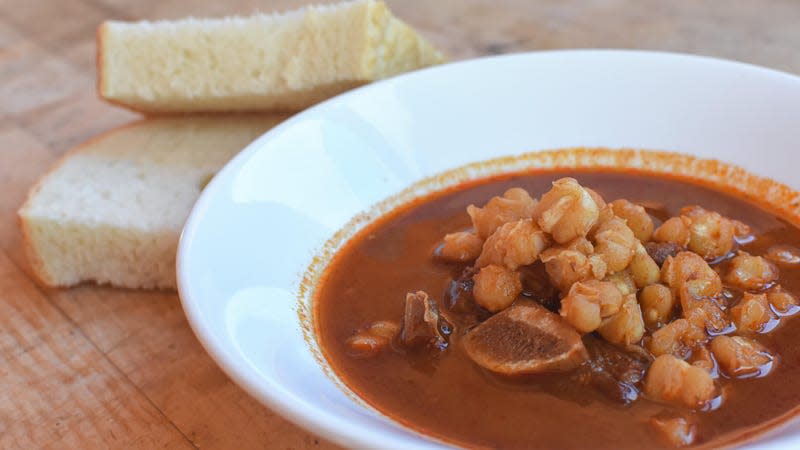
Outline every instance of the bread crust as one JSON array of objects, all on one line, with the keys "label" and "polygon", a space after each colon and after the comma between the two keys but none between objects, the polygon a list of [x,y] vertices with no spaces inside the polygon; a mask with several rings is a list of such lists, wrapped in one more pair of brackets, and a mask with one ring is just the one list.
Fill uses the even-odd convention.
[{"label": "bread crust", "polygon": [[103,22],[96,28],[96,59],[95,63],[96,69],[96,80],[95,84],[98,97],[104,101],[114,106],[120,107],[144,115],[151,115],[148,111],[143,110],[132,105],[110,98],[105,95],[105,82],[106,76],[104,68],[105,64],[103,56],[105,47],[105,39],[106,31],[108,26],[107,22]]},{"label": "bread crust", "polygon": [[[114,106],[120,107],[136,113],[140,114],[146,118],[161,118],[178,117],[223,115],[280,114],[293,114],[303,109],[309,108],[327,99],[323,98],[300,109],[288,107],[282,108],[272,108],[267,110],[261,109],[234,109],[230,110],[216,109],[206,109],[187,111],[171,111],[143,108],[127,102],[103,96],[98,83],[98,95],[104,101]],[[370,83],[365,81],[345,82],[350,85],[345,88],[340,92],[331,96],[325,96],[329,98],[334,96],[365,85]],[[298,91],[296,95],[303,95],[318,89],[325,90],[328,86],[322,85],[303,91]]]},{"label": "bread crust", "polygon": [[18,214],[18,223],[21,231],[23,250],[28,262],[29,273],[37,284],[44,287],[52,288],[57,286],[52,279],[48,279],[47,274],[44,269],[44,262],[33,247],[32,240],[25,218]]},{"label": "bread crust", "polygon": [[103,53],[104,45],[104,31],[106,28],[106,22],[102,22],[96,29],[96,59],[95,63],[96,71],[96,86],[98,97],[105,99],[103,92],[104,92],[104,80],[105,76],[103,71],[104,65]]}]

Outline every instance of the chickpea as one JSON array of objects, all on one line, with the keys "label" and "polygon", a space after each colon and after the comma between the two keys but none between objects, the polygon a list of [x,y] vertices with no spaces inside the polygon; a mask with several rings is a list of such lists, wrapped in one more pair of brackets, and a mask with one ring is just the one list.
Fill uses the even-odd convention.
[{"label": "chickpea", "polygon": [[627,226],[632,230],[636,238],[642,242],[646,242],[650,240],[653,232],[654,226],[652,219],[643,207],[624,199],[619,199],[610,203],[614,215],[626,221]]},{"label": "chickpea", "polygon": [[613,210],[608,204],[606,206],[600,209],[598,220],[594,227],[590,231],[587,235],[593,236],[595,235],[600,225],[616,217],[613,212]]},{"label": "chickpea", "polygon": [[592,189],[587,187],[583,187],[589,194],[595,202],[600,210],[603,210],[607,205],[606,201],[603,198],[599,193]]},{"label": "chickpea", "polygon": [[566,296],[562,299],[560,313],[576,330],[586,333],[596,330],[601,324],[601,320],[618,312],[622,303],[622,295],[612,283],[594,280],[574,283]]},{"label": "chickpea", "polygon": [[776,263],[784,265],[795,265],[800,264],[800,249],[790,245],[774,245],[768,249],[765,255],[766,258]]},{"label": "chickpea", "polygon": [[518,188],[511,188],[504,193],[502,197],[493,197],[482,209],[471,204],[467,208],[467,212],[472,220],[473,226],[481,239],[485,239],[495,232],[496,229],[505,223],[527,218],[531,218],[537,203],[524,189]]},{"label": "chickpea", "polygon": [[690,219],[690,239],[688,243],[688,249],[707,259],[714,259],[728,254],[732,249],[734,244],[735,230],[734,223],[729,219],[722,216],[716,212],[706,210],[698,206],[693,206],[682,208],[681,215]]},{"label": "chickpea", "polygon": [[694,366],[701,368],[712,374],[712,378],[716,378],[715,370],[716,364],[709,349],[704,345],[701,344],[693,348],[691,356],[688,362]]},{"label": "chickpea", "polygon": [[385,347],[386,341],[369,335],[356,334],[347,339],[346,343],[349,348],[348,353],[357,358],[368,358],[379,354]]},{"label": "chickpea", "polygon": [[695,441],[697,434],[696,426],[685,417],[653,417],[648,421],[652,428],[660,434],[666,443],[676,448],[689,446]]},{"label": "chickpea", "polygon": [[683,317],[698,327],[704,328],[718,332],[725,330],[731,323],[716,298],[703,296],[698,294],[706,289],[704,281],[696,280],[686,282],[679,292],[679,296],[683,313]]},{"label": "chickpea", "polygon": [[691,222],[687,219],[683,217],[672,217],[660,225],[654,232],[652,236],[652,239],[659,242],[673,243],[682,247],[686,247],[688,244],[691,236],[689,226]]},{"label": "chickpea", "polygon": [[692,294],[697,297],[712,297],[720,294],[722,288],[722,284],[719,276],[706,262],[703,258],[692,252],[680,252],[674,257],[668,257],[661,269],[661,280],[668,285],[675,291],[679,291],[687,281],[692,281],[691,286]]},{"label": "chickpea", "polygon": [[628,295],[636,292],[636,286],[632,276],[628,271],[621,271],[606,276],[604,281],[608,281],[614,284],[619,290],[623,295]]},{"label": "chickpea", "polygon": [[747,378],[766,375],[771,371],[774,358],[766,348],[754,340],[738,336],[728,336],[722,335],[714,338],[711,343],[711,351],[724,374],[733,378]]},{"label": "chickpea", "polygon": [[752,294],[746,291],[737,305],[731,308],[730,314],[737,328],[741,332],[757,332],[762,331],[767,323],[773,319],[773,314],[770,308],[767,296],[766,294]]},{"label": "chickpea", "polygon": [[600,224],[594,236],[595,244],[595,253],[602,256],[606,263],[610,272],[617,272],[626,268],[633,258],[638,242],[630,228],[625,224],[624,220],[617,217],[612,218]]},{"label": "chickpea", "polygon": [[608,268],[606,262],[600,255],[593,254],[588,256],[588,261],[591,268],[592,276],[596,279],[603,279],[608,272]]},{"label": "chickpea", "polygon": [[667,324],[661,328],[653,332],[646,346],[651,353],[656,356],[670,354],[680,356],[685,356],[689,349],[706,340],[707,336],[703,329],[695,325],[686,319],[677,319]]},{"label": "chickpea", "polygon": [[449,233],[444,236],[442,244],[438,250],[437,256],[447,261],[456,262],[467,262],[475,260],[480,254],[483,246],[483,240],[474,233],[463,231],[461,232]]},{"label": "chickpea", "polygon": [[764,258],[759,256],[752,256],[741,251],[738,255],[731,260],[729,268],[725,278],[726,282],[743,289],[756,290],[760,290],[766,288],[777,280],[779,276],[778,268],[773,264]]},{"label": "chickpea", "polygon": [[544,265],[550,282],[563,293],[568,292],[574,282],[604,278],[606,270],[605,261],[597,255],[593,255],[593,245],[584,238],[577,238],[565,246],[552,247],[542,252],[540,258]]},{"label": "chickpea", "polygon": [[589,231],[598,222],[599,208],[592,195],[573,178],[563,178],[553,182],[553,188],[543,195],[533,214],[541,228],[552,235],[553,239],[558,243],[562,244],[573,240],[578,237],[585,237]]},{"label": "chickpea", "polygon": [[[602,320],[600,314],[600,305],[581,295],[568,295],[562,299],[561,305],[559,313],[563,317],[578,331],[582,333],[587,333],[596,330],[600,325]],[[581,283],[575,283],[573,287],[578,285]]]},{"label": "chickpea", "polygon": [[349,348],[349,353],[356,358],[366,358],[373,357],[380,353],[388,347],[399,331],[399,325],[391,321],[377,321],[357,331],[354,335],[347,339],[346,343]]},{"label": "chickpea", "polygon": [[639,293],[639,300],[643,313],[643,318],[646,324],[652,328],[658,328],[670,321],[675,305],[675,300],[670,289],[662,284],[652,284],[643,288]]},{"label": "chickpea", "polygon": [[644,324],[641,310],[636,298],[635,294],[629,294],[625,298],[619,311],[615,314],[605,319],[597,330],[600,335],[608,341],[615,344],[626,345],[637,343],[641,340],[644,333]]},{"label": "chickpea", "polygon": [[522,284],[518,273],[505,267],[494,265],[489,265],[482,268],[474,277],[473,295],[476,303],[485,309],[491,312],[498,312],[510,306],[520,294],[522,290]]},{"label": "chickpea", "polygon": [[731,220],[734,227],[734,239],[740,243],[748,242],[755,238],[752,234],[752,230],[750,226],[740,221],[736,220]]},{"label": "chickpea", "polygon": [[586,255],[591,255],[594,251],[594,247],[592,243],[587,239],[583,237],[579,237],[568,243],[562,248],[578,251]]},{"label": "chickpea", "polygon": [[628,269],[637,287],[641,288],[650,285],[659,281],[660,277],[660,268],[650,256],[647,252],[645,248],[641,243],[637,243],[635,252],[628,267]]},{"label": "chickpea", "polygon": [[798,299],[792,294],[784,290],[779,286],[778,286],[767,294],[767,298],[777,314],[782,316],[791,315],[798,311]]},{"label": "chickpea", "polygon": [[513,270],[521,266],[531,264],[536,261],[539,255],[549,244],[549,237],[530,219],[523,219],[515,221],[508,222],[500,226],[492,235],[488,237],[476,262],[475,266],[479,268],[492,264],[501,265]]},{"label": "chickpea", "polygon": [[567,292],[575,282],[586,280],[591,276],[591,267],[588,257],[581,252],[562,248],[550,248],[541,254],[541,260],[545,265],[546,272],[551,283],[562,292]]},{"label": "chickpea", "polygon": [[593,235],[599,225],[613,217],[614,217],[614,212],[610,205],[607,204],[600,194],[593,190],[589,188],[585,188],[589,193],[595,201],[599,209],[599,213],[598,220],[590,230],[588,234]]},{"label": "chickpea", "polygon": [[681,405],[693,409],[699,409],[716,396],[717,390],[710,374],[701,368],[695,367],[686,362],[671,355],[662,355],[657,357],[648,370],[644,384],[644,391],[647,396],[653,399]]}]

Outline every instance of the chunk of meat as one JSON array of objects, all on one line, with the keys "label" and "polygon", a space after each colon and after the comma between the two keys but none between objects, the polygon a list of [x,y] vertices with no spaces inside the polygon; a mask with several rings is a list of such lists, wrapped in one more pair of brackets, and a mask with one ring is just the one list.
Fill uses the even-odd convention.
[{"label": "chunk of meat", "polygon": [[686,417],[674,417],[667,415],[659,415],[651,418],[648,422],[652,428],[659,434],[666,443],[674,447],[685,447],[694,443],[697,436],[697,427],[691,420]]},{"label": "chunk of meat", "polygon": [[619,311],[604,320],[597,330],[600,335],[609,342],[620,345],[628,345],[637,343],[641,340],[644,333],[644,324],[640,307],[636,299],[635,294],[628,294],[624,299]]},{"label": "chunk of meat", "polygon": [[537,203],[524,189],[518,188],[511,188],[504,193],[502,197],[493,197],[482,209],[471,204],[467,208],[467,212],[471,219],[474,228],[480,238],[485,239],[495,232],[497,228],[506,223],[532,217],[532,215]]},{"label": "chunk of meat", "polygon": [[738,331],[746,333],[749,332],[763,332],[766,326],[774,317],[768,301],[767,294],[753,294],[749,292],[745,292],[738,304],[731,308],[730,313],[732,319]]},{"label": "chunk of meat", "polygon": [[694,409],[701,409],[717,395],[717,390],[711,375],[701,368],[693,366],[686,362],[672,355],[662,355],[657,357],[647,372],[644,384],[644,391],[647,396],[655,400],[676,404]]},{"label": "chunk of meat", "polygon": [[586,360],[588,356],[580,335],[560,317],[534,302],[521,300],[511,307],[493,316],[466,334],[462,341],[467,355],[476,363],[487,370],[504,375],[520,375],[550,372],[563,372],[573,370]]},{"label": "chunk of meat", "polygon": [[349,349],[348,353],[352,356],[358,358],[369,358],[377,355],[389,347],[392,341],[399,331],[399,327],[396,322],[388,321],[376,321],[356,331],[353,336],[347,339],[346,344]]},{"label": "chunk of meat", "polygon": [[679,253],[674,257],[668,257],[661,269],[661,280],[672,288],[674,292],[679,292],[684,285],[690,282],[690,292],[695,297],[711,297],[719,295],[722,289],[722,284],[719,276],[708,264],[705,260],[693,252],[685,251]]},{"label": "chunk of meat", "polygon": [[779,285],[767,293],[767,298],[773,309],[778,315],[783,316],[793,315],[800,310],[798,307],[798,299],[792,294],[790,292],[784,291],[780,285]]},{"label": "chunk of meat", "polygon": [[448,343],[446,331],[450,328],[440,315],[435,301],[429,297],[424,290],[406,294],[403,317],[400,326],[399,340],[402,346],[409,348],[434,347],[440,349],[445,349]]},{"label": "chunk of meat", "polygon": [[504,267],[496,265],[489,265],[481,269],[474,277],[473,295],[476,303],[485,309],[491,312],[498,312],[510,306],[520,294],[522,290],[522,285],[519,273]]},{"label": "chunk of meat", "polygon": [[544,194],[534,211],[533,215],[541,229],[551,234],[556,242],[562,244],[573,240],[578,237],[585,237],[597,222],[599,217],[600,209],[590,193],[585,189],[573,178],[562,178],[553,182],[551,190]]},{"label": "chunk of meat", "polygon": [[601,223],[594,235],[595,247],[595,253],[602,256],[608,267],[609,272],[617,272],[626,268],[633,258],[636,248],[640,244],[629,227],[625,223],[625,221],[617,217],[614,217],[602,223]]},{"label": "chunk of meat", "polygon": [[646,371],[653,359],[645,352],[628,351],[588,334],[583,340],[589,354],[588,363],[583,366],[588,372],[587,377],[590,384],[610,399],[623,404],[628,404],[636,400],[639,395],[638,385],[644,377]]},{"label": "chunk of meat", "polygon": [[732,378],[749,378],[766,376],[773,368],[774,357],[767,348],[754,340],[739,336],[729,336],[721,335],[714,338],[710,345],[710,349],[724,374]]},{"label": "chunk of meat", "polygon": [[637,242],[635,251],[632,259],[628,267],[628,269],[637,287],[641,288],[658,282],[660,278],[660,268],[647,252],[643,245]]},{"label": "chunk of meat", "polygon": [[560,315],[581,333],[588,333],[594,331],[601,325],[602,319],[617,313],[621,306],[623,298],[621,293],[612,283],[595,280],[588,280],[584,282],[577,282],[573,284],[567,296],[562,299],[560,311]]},{"label": "chunk of meat", "polygon": [[593,254],[594,250],[593,245],[586,238],[578,238],[563,246],[550,247],[541,254],[540,259],[544,264],[550,280],[554,286],[563,293],[567,293],[575,282],[593,279],[601,279],[605,276],[606,268],[605,261],[597,255]]},{"label": "chunk of meat", "polygon": [[545,232],[540,229],[532,219],[523,219],[516,221],[508,222],[502,225],[490,236],[486,240],[475,265],[479,268],[492,264],[503,266],[513,270],[521,266],[532,264],[538,259],[539,255],[549,244],[550,240]]},{"label": "chunk of meat", "polygon": [[474,271],[471,267],[467,267],[458,278],[451,281],[446,291],[444,298],[444,305],[448,310],[460,313],[470,313],[475,311],[476,307],[473,295],[474,281],[473,279]]},{"label": "chunk of meat", "polygon": [[467,267],[462,272],[458,278],[451,280],[444,294],[443,301],[443,305],[446,310],[455,313],[449,315],[447,319],[453,327],[461,327],[468,328],[490,317],[491,313],[478,306],[474,299],[473,293],[474,283],[473,277],[475,272],[471,267]]},{"label": "chunk of meat", "polygon": [[688,354],[691,348],[703,342],[707,339],[707,335],[703,329],[697,326],[686,319],[677,319],[654,331],[645,345],[654,356],[669,355],[684,357]]},{"label": "chunk of meat", "polygon": [[772,263],[763,257],[750,255],[744,252],[739,252],[739,254],[731,260],[725,279],[726,282],[743,289],[752,290],[761,290],[768,287],[778,280],[779,276],[778,268]]},{"label": "chunk of meat", "polygon": [[671,320],[675,306],[675,298],[669,288],[661,284],[652,284],[643,288],[639,293],[639,302],[642,309],[643,318],[647,326],[654,329],[659,328]]},{"label": "chunk of meat", "polygon": [[556,288],[550,281],[544,263],[538,262],[532,265],[521,267],[519,271],[522,282],[523,289],[521,295],[526,298],[534,300],[546,307],[550,311],[557,312],[560,306],[559,292]]},{"label": "chunk of meat", "polygon": [[682,217],[688,218],[690,222],[689,228],[690,237],[687,248],[708,260],[712,260],[727,255],[733,248],[736,229],[734,222],[716,212],[707,210],[699,206],[689,206],[681,210]]},{"label": "chunk of meat", "polygon": [[668,257],[674,257],[679,253],[686,250],[686,249],[678,244],[670,242],[646,242],[644,245],[647,252],[656,264],[661,268]]},{"label": "chunk of meat", "polygon": [[642,206],[631,202],[625,199],[618,199],[609,204],[613,211],[614,215],[624,220],[639,241],[644,242],[649,241],[653,233],[654,225],[651,217]]},{"label": "chunk of meat", "polygon": [[483,245],[483,240],[473,232],[462,231],[460,232],[450,233],[445,235],[441,244],[436,251],[436,256],[446,261],[455,262],[468,262],[473,261],[480,255]]},{"label": "chunk of meat", "polygon": [[689,242],[691,235],[689,227],[691,223],[690,219],[680,216],[670,218],[661,224],[653,233],[652,238],[654,241],[664,243],[669,243],[686,248]]}]

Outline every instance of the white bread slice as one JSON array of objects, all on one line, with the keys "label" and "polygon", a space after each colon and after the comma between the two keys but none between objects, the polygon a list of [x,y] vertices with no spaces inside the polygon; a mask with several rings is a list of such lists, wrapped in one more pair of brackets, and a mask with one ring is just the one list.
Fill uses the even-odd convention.
[{"label": "white bread slice", "polygon": [[284,118],[279,116],[232,115],[223,117],[195,116],[143,120],[100,136],[67,153],[34,187],[19,213],[26,251],[34,272],[46,286],[68,286],[88,281],[130,288],[176,288],[175,264],[178,239],[189,212],[206,182],[233,156],[262,133]]},{"label": "white bread slice", "polygon": [[327,6],[314,6],[282,14],[206,19],[130,23],[113,21],[104,22],[98,30],[98,87],[100,95],[111,102],[147,113],[166,113],[208,111],[300,110],[333,95],[365,83],[442,62],[442,55],[407,25],[394,17],[382,1],[361,0]]}]

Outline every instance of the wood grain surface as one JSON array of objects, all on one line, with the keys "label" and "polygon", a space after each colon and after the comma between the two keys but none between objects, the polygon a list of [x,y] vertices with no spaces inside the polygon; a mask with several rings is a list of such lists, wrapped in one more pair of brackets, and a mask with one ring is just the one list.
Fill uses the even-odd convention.
[{"label": "wood grain surface", "polygon": [[[299,7],[306,2],[281,0],[0,0],[0,245],[0,448],[282,448],[289,449],[334,448],[322,439],[291,424],[250,398],[219,370],[193,336],[174,293],[133,291],[87,286],[66,290],[49,290],[36,285],[30,277],[22,251],[15,213],[30,186],[64,151],[94,135],[137,118],[135,114],[100,102],[95,94],[94,31],[105,18],[129,20],[228,15]],[[391,8],[455,60],[489,54],[544,49],[614,47],[678,51],[730,58],[800,74],[800,0],[572,0],[389,0]]]}]

